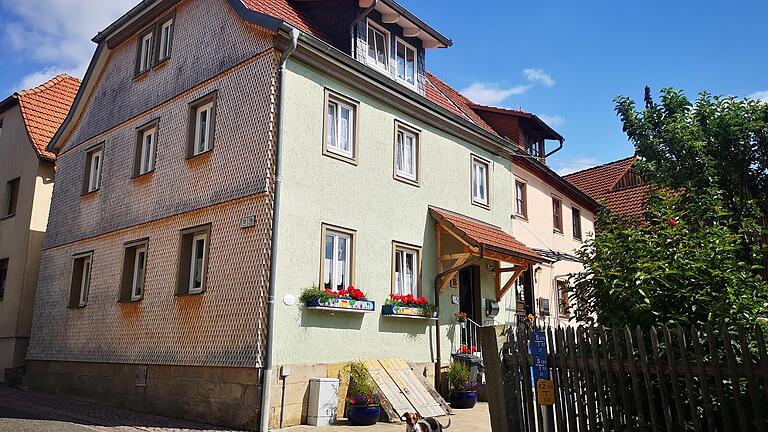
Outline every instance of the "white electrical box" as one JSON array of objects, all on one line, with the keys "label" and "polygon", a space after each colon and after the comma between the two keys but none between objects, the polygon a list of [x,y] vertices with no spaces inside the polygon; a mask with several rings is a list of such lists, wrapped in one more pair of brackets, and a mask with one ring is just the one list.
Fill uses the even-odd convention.
[{"label": "white electrical box", "polygon": [[324,426],[336,423],[339,392],[339,380],[334,378],[310,378],[309,399],[308,414],[307,421],[309,425],[318,426]]}]

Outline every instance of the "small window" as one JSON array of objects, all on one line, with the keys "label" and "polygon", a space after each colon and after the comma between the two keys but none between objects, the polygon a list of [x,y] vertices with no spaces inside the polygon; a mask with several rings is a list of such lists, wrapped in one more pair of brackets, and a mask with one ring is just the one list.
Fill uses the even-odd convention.
[{"label": "small window", "polygon": [[419,293],[419,288],[420,262],[419,258],[420,252],[418,248],[411,247],[395,243],[394,246],[393,272],[393,281],[392,292],[397,295],[406,295],[410,294],[416,297]]},{"label": "small window", "polygon": [[92,269],[92,263],[93,253],[83,253],[75,256],[73,266],[69,306],[75,308],[86,306],[89,292]]},{"label": "small window", "polygon": [[396,44],[397,50],[397,78],[410,87],[416,87],[416,71],[417,67],[416,50],[410,45],[399,39],[398,39]]},{"label": "small window", "polygon": [[182,231],[178,273],[177,294],[183,295],[188,294],[198,294],[205,291],[207,274],[209,248],[210,230],[210,224],[202,227],[198,227]]},{"label": "small window", "polygon": [[5,191],[5,195],[3,217],[10,217],[15,215],[17,210],[18,198],[19,194],[20,182],[20,176],[14,179],[7,182]]},{"label": "small window", "polygon": [[356,139],[357,135],[356,126],[357,103],[344,97],[326,92],[326,112],[324,146],[324,154],[354,163],[356,159]]},{"label": "small window", "polygon": [[573,237],[577,240],[582,241],[581,215],[579,208],[572,207],[572,221]]},{"label": "small window", "polygon": [[8,270],[9,258],[0,259],[0,301],[2,301],[4,297],[4,294],[7,276]]},{"label": "small window", "polygon": [[418,182],[419,139],[419,135],[417,131],[399,124],[396,124],[395,154],[395,177],[413,182]]},{"label": "small window", "polygon": [[527,209],[527,183],[517,180],[515,182],[515,214],[520,217],[524,218],[528,218]]},{"label": "small window", "polygon": [[158,63],[170,57],[171,53],[174,24],[173,17],[162,22],[159,26],[158,54]]},{"label": "small window", "polygon": [[86,153],[86,162],[84,182],[84,194],[85,194],[97,191],[100,187],[101,175],[103,167],[103,144],[100,145]]},{"label": "small window", "polygon": [[153,59],[152,55],[154,35],[151,28],[149,30],[141,35],[139,39],[139,44],[138,63],[136,73],[140,74],[149,70],[152,68]]},{"label": "small window", "polygon": [[486,207],[489,205],[489,194],[488,188],[489,182],[488,173],[489,163],[486,161],[475,156],[473,156],[471,161],[472,181],[472,200],[473,204],[477,204]]},{"label": "small window", "polygon": [[215,132],[216,102],[216,93],[212,93],[190,104],[189,135],[189,146],[188,157],[193,157],[210,151],[213,147]]},{"label": "small window", "polygon": [[368,46],[367,61],[369,65],[374,66],[388,73],[389,47],[389,33],[383,29],[372,24],[372,23],[369,19],[368,23],[367,42]]},{"label": "small window", "polygon": [[352,231],[323,226],[323,259],[321,263],[322,286],[326,289],[335,290],[340,290],[346,288],[354,283],[353,272],[354,242],[354,232]]},{"label": "small window", "polygon": [[570,305],[568,283],[563,280],[556,280],[556,287],[558,292],[559,300],[559,313],[560,317],[567,318],[570,316]]},{"label": "small window", "polygon": [[145,278],[147,259],[148,244],[146,240],[136,242],[132,242],[126,245],[124,254],[123,267],[120,296],[122,302],[136,301],[141,299],[144,294]]},{"label": "small window", "polygon": [[559,233],[563,233],[562,210],[562,203],[560,199],[554,197],[552,198],[553,214],[553,228],[555,232]]},{"label": "small window", "polygon": [[136,159],[135,163],[134,176],[140,176],[152,172],[155,168],[157,135],[158,129],[156,120],[149,125],[138,129],[137,138]]},{"label": "small window", "polygon": [[543,157],[543,140],[537,137],[527,136],[525,140],[526,146],[526,152],[531,155],[535,157],[539,158]]}]

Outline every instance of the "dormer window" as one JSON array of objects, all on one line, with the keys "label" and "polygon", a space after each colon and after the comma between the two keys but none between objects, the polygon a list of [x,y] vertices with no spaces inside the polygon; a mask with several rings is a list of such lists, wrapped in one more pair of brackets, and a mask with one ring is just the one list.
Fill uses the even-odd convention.
[{"label": "dormer window", "polygon": [[526,139],[526,152],[531,155],[535,157],[539,158],[543,157],[543,151],[544,145],[543,140],[537,137],[532,137],[528,136]]},{"label": "dormer window", "polygon": [[397,47],[397,78],[405,84],[412,87],[416,87],[416,71],[417,67],[416,52],[415,48],[401,40],[399,38],[396,45]]},{"label": "dormer window", "polygon": [[389,47],[389,33],[384,29],[374,25],[371,21],[368,21],[367,43],[368,45],[367,64],[378,68],[384,71],[388,71]]}]

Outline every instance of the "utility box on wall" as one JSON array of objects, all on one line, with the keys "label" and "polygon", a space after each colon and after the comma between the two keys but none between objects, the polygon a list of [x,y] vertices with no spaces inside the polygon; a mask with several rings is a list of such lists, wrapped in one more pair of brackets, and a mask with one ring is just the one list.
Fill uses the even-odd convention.
[{"label": "utility box on wall", "polygon": [[308,414],[307,423],[314,426],[323,426],[335,423],[337,418],[337,411],[339,392],[339,380],[334,378],[310,378]]}]

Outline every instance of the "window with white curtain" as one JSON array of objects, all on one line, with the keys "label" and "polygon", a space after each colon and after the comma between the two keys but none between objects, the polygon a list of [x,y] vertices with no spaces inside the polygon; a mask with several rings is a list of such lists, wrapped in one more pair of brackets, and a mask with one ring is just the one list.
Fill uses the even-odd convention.
[{"label": "window with white curtain", "polygon": [[472,179],[472,203],[484,206],[488,206],[489,202],[488,183],[488,173],[489,163],[486,161],[477,157],[473,156],[471,161]]},{"label": "window with white curtain", "polygon": [[356,155],[356,146],[357,108],[357,103],[351,100],[338,95],[326,91],[325,125],[324,154],[344,160],[354,162]]},{"label": "window with white curtain", "polygon": [[382,28],[375,25],[369,20],[368,22],[367,41],[368,46],[367,57],[367,63],[388,73],[389,61],[389,33]]},{"label": "window with white curtain", "polygon": [[352,247],[353,237],[352,233],[339,231],[331,229],[324,229],[324,252],[322,268],[323,286],[325,289],[338,290],[344,289],[352,284]]},{"label": "window with white curtain", "polygon": [[418,134],[408,129],[398,126],[396,131],[395,154],[395,176],[413,181],[417,181],[418,169]]},{"label": "window with white curtain", "polygon": [[406,295],[410,294],[414,296],[418,296],[419,260],[419,253],[418,249],[409,248],[396,244],[394,250],[394,257],[393,292],[397,295]]}]

